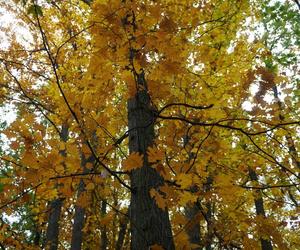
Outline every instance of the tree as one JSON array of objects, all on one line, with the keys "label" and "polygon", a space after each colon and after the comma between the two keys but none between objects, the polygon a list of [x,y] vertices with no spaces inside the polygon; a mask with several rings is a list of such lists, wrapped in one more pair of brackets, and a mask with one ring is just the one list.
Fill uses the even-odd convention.
[{"label": "tree", "polygon": [[[19,30],[24,30],[29,34],[20,38],[13,29],[5,29],[8,45],[0,52],[1,68],[1,104],[15,107],[17,118],[1,132],[11,149],[1,155],[1,161],[6,165],[1,174],[1,209],[6,219],[2,220],[0,239],[2,248],[17,249],[174,249],[298,249],[300,244],[298,237],[299,180],[298,151],[299,112],[297,105],[299,100],[296,96],[297,74],[287,74],[299,57],[297,18],[299,14],[291,3],[270,5],[263,1],[170,1],[122,1],[118,0],[70,1],[13,1],[1,4],[18,22]],[[276,50],[268,43],[278,35],[278,42],[288,33],[292,39]],[[34,222],[26,229],[16,230],[16,225],[22,225],[23,217],[16,214],[23,210],[29,216],[23,220]],[[290,96],[278,102],[278,91],[289,91]],[[266,31],[277,30],[261,35],[261,25]],[[273,90],[273,95],[266,99],[269,90]],[[17,222],[11,223],[11,218],[16,218]],[[39,240],[31,240],[39,234]]]}]

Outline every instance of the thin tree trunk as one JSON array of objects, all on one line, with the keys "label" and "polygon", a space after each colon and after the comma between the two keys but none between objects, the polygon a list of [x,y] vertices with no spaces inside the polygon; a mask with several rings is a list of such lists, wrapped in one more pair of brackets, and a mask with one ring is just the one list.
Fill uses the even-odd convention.
[{"label": "thin tree trunk", "polygon": [[[80,250],[82,245],[83,238],[83,234],[82,230],[84,226],[86,210],[82,207],[80,205],[76,205],[75,208],[74,221],[72,229],[71,250]],[[81,155],[81,165],[83,172],[84,173],[88,173],[88,169],[86,168],[86,164],[88,163],[92,163],[92,165],[95,161],[95,158],[92,156],[86,158],[84,154],[82,152]],[[85,185],[83,180],[81,178],[80,183],[78,188],[77,199],[85,190]]]},{"label": "thin tree trunk", "polygon": [[[187,205],[185,208],[185,215],[188,220],[189,220],[189,224],[186,230],[187,234],[188,234],[190,243],[192,244],[196,244],[200,246],[201,241],[200,234],[200,225],[199,216],[198,216],[200,212],[199,209],[196,204],[190,204],[192,205]],[[202,247],[197,248],[193,248],[193,249],[198,250],[202,249],[200,248]]]},{"label": "thin tree trunk", "polygon": [[[192,249],[199,250],[201,249],[200,244],[201,246],[200,230],[200,221],[199,216],[200,212],[196,202],[191,204],[186,205],[184,212],[185,212],[185,216],[188,220],[188,225],[186,229],[186,233],[187,233],[189,237],[189,242],[192,244],[196,244],[200,246]],[[190,144],[190,138],[187,133],[183,138],[184,143],[184,147],[190,146],[190,150],[191,149],[195,146]],[[195,155],[193,152],[189,152],[189,158],[186,163],[189,163],[194,159]],[[195,188],[191,188],[191,189],[195,189],[194,192],[198,191],[196,185]]]},{"label": "thin tree trunk", "polygon": [[[260,190],[257,190],[257,196],[255,199],[255,203],[256,215],[260,215],[264,217],[266,217],[263,201]],[[261,246],[262,250],[273,250],[272,244],[270,240],[267,240],[262,238],[260,239],[261,243]],[[257,182],[258,180],[257,174],[256,173],[253,169],[249,168],[249,174],[251,181],[253,181]]]},{"label": "thin tree trunk", "polygon": [[[106,250],[108,245],[107,230],[106,226],[104,225],[102,229],[101,227],[101,240],[100,249],[102,250]],[[107,210],[107,204],[106,200],[103,200],[101,206],[101,215],[104,216],[107,214],[106,208]]]},{"label": "thin tree trunk", "polygon": [[128,217],[124,217],[124,219],[123,217],[120,223],[120,227],[119,225],[120,228],[118,237],[116,245],[116,250],[122,250],[123,248],[124,241],[127,228],[128,221]]},{"label": "thin tree trunk", "polygon": [[50,203],[50,214],[48,220],[48,224],[46,236],[46,243],[47,249],[52,250],[57,250],[58,248],[59,225],[60,216],[61,214],[61,210],[63,202],[63,199],[59,198],[60,199],[56,199]]},{"label": "thin tree trunk", "polygon": [[129,213],[131,221],[131,250],[148,250],[151,246],[156,244],[161,246],[168,250],[173,250],[174,246],[170,222],[167,209],[163,210],[157,206],[156,201],[150,197],[149,191],[153,188],[157,188],[163,184],[163,179],[155,169],[151,167],[148,161],[146,152],[148,147],[153,145],[154,135],[154,119],[153,111],[150,104],[150,98],[148,94],[143,72],[136,75],[137,83],[143,86],[143,90],[138,91],[135,96],[128,100],[128,116],[129,138],[129,149],[130,153],[134,152],[138,152],[142,154],[144,158],[143,166],[141,168],[133,170],[130,175],[132,191],[131,196],[130,211]]},{"label": "thin tree trunk", "polygon": [[39,229],[38,225],[37,224],[35,220],[34,224],[35,222],[34,237],[34,242],[33,242],[35,246],[40,246],[41,232]]},{"label": "thin tree trunk", "polygon": [[[48,220],[48,225],[46,235],[46,249],[53,250],[57,250],[58,248],[59,225],[60,216],[63,203],[63,199],[62,198],[58,198],[50,202],[50,212]],[[66,142],[68,138],[68,126],[64,124],[62,127],[61,135],[60,136],[63,142]],[[62,156],[66,156],[66,154],[65,150],[61,150],[60,153]]]},{"label": "thin tree trunk", "polygon": [[[214,233],[213,225],[212,221],[213,213],[212,205],[211,201],[208,200],[205,204],[205,205],[207,209],[206,215],[207,229],[207,233],[205,247],[206,250],[210,250],[212,249],[212,245]],[[205,183],[204,190],[205,192],[209,192],[211,190],[213,182],[213,178],[211,174],[209,174],[209,175],[207,178],[206,185]]]}]

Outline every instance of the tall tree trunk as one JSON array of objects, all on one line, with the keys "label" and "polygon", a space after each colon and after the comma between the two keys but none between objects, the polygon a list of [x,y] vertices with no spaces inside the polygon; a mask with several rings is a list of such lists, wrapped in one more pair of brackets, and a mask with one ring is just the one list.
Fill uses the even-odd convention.
[{"label": "tall tree trunk", "polygon": [[[264,217],[266,217],[263,201],[263,199],[261,195],[261,191],[259,190],[257,190],[257,196],[255,199],[255,203],[256,215],[260,215]],[[261,246],[262,250],[273,250],[272,244],[270,240],[265,239],[261,238],[260,240],[261,242]],[[257,174],[256,173],[253,169],[249,168],[249,174],[251,181],[253,181],[257,182],[258,180]]]},{"label": "tall tree trunk", "polygon": [[[79,205],[75,205],[74,224],[73,222],[72,233],[71,246],[71,250],[80,250],[82,245],[83,235],[83,234],[82,230],[84,226],[86,210],[82,207]],[[92,165],[95,161],[95,157],[91,156],[90,155],[87,159],[83,153],[81,153],[81,165],[83,173],[88,173],[89,170],[85,167],[87,163],[92,163]],[[80,196],[85,190],[85,185],[83,180],[80,180],[80,183],[78,189],[77,197],[81,197]]]},{"label": "tall tree trunk", "polygon": [[[187,234],[188,234],[190,243],[192,244],[196,244],[200,246],[201,241],[200,234],[200,228],[199,213],[200,213],[199,209],[196,204],[190,204],[192,205],[187,205],[185,208],[185,215],[188,220],[189,220],[189,224],[186,230]],[[196,250],[200,250],[202,248],[200,247],[198,248],[192,248]]]},{"label": "tall tree trunk", "polygon": [[120,227],[118,237],[116,245],[116,250],[122,250],[123,248],[124,241],[126,233],[128,221],[128,217],[124,216],[124,218],[121,218],[120,224],[119,229]]},{"label": "tall tree trunk", "polygon": [[[101,229],[101,240],[100,249],[102,250],[106,250],[108,245],[107,230],[106,226],[104,225]],[[107,204],[106,200],[103,200],[101,206],[101,215],[104,216],[107,214],[106,208],[107,210]]]},{"label": "tall tree trunk", "polygon": [[63,199],[59,198],[60,199],[56,199],[50,203],[50,214],[48,220],[48,225],[46,235],[46,249],[53,250],[57,250],[58,248],[59,225],[60,216],[61,214],[61,210],[63,202]]},{"label": "tall tree trunk", "polygon": [[[200,230],[200,226],[199,215],[205,212],[199,208],[200,201],[199,198],[196,202],[185,207],[185,214],[188,220],[192,222],[191,225],[193,226],[188,226],[186,231],[189,237],[190,243],[199,245],[199,247],[192,249],[199,250],[203,247],[207,250],[212,250],[211,245],[213,240],[214,234],[213,226],[212,221],[212,205],[211,201],[205,201],[206,211],[204,216],[207,224],[207,232],[205,237],[201,240]],[[185,150],[189,146],[190,151],[189,154],[189,158],[187,162],[189,163],[195,159],[196,155],[192,151],[196,144],[191,144],[190,138],[187,133],[183,138]],[[206,182],[203,187],[203,192],[210,192],[213,181],[212,173],[210,173],[206,180]],[[190,190],[194,189],[194,193],[198,191],[196,186]],[[206,171],[209,172],[207,165],[206,167]]]},{"label": "tall tree trunk", "polygon": [[157,188],[163,184],[163,179],[149,163],[146,152],[148,147],[153,145],[154,135],[154,122],[155,118],[150,103],[150,97],[147,90],[143,72],[136,76],[138,84],[143,86],[143,90],[138,91],[136,95],[128,100],[128,116],[129,138],[129,149],[130,153],[134,152],[138,152],[142,154],[144,158],[143,166],[141,168],[133,170],[130,175],[132,191],[131,196],[130,211],[129,213],[131,221],[131,250],[148,250],[150,246],[157,244],[168,250],[173,250],[174,246],[171,227],[167,209],[163,210],[158,207],[155,200],[150,197],[149,191],[153,188]]},{"label": "tall tree trunk", "polygon": [[207,212],[206,214],[207,218],[207,233],[205,247],[206,250],[212,250],[213,231],[212,224],[212,207],[211,202],[207,202],[206,204]]},{"label": "tall tree trunk", "polygon": [[[78,205],[76,205],[75,208],[74,221],[72,230],[71,249],[72,250],[80,250],[81,248],[83,236],[82,234],[82,230],[84,225],[85,215],[85,208],[82,207]],[[80,180],[77,197],[79,197],[84,190],[85,185],[84,184],[83,180]]]},{"label": "tall tree trunk", "polygon": [[[206,250],[211,250],[212,248],[212,244],[214,235],[213,222],[213,215],[212,202],[208,200],[208,201],[205,202],[205,205],[207,210],[206,215],[207,229],[207,233],[205,247]],[[204,192],[208,192],[211,191],[212,186],[213,182],[213,177],[211,173],[209,173],[209,175],[207,178],[206,184],[204,186]],[[208,172],[208,169],[207,170]]]},{"label": "tall tree trunk", "polygon": [[[46,235],[46,249],[53,250],[57,250],[58,248],[59,225],[60,216],[63,203],[63,199],[62,198],[58,198],[50,202],[50,212],[48,220],[48,225]],[[66,142],[68,138],[68,125],[64,124],[61,131],[60,137],[64,143],[65,142]],[[61,150],[60,153],[62,156],[66,156],[66,154],[65,150]]]},{"label": "tall tree trunk", "polygon": [[[196,244],[200,246],[192,249],[198,250],[201,250],[200,244],[201,246],[200,227],[200,218],[199,220],[200,211],[196,203],[198,202],[196,202],[191,204],[186,205],[185,209],[184,210],[185,216],[188,220],[188,225],[186,229],[186,233],[187,233],[189,237],[189,242],[192,244]],[[184,143],[184,147],[190,146],[190,150],[192,150],[194,146],[195,145],[191,145],[190,141],[190,137],[186,134],[183,138]],[[189,153],[189,157],[187,161],[187,163],[189,163],[194,159],[195,155],[194,153],[190,151]],[[194,192],[196,192],[198,188],[196,186],[194,187],[196,188],[191,188],[192,191],[194,189]]]},{"label": "tall tree trunk", "polygon": [[35,246],[38,246],[36,247],[40,246],[41,234],[41,232],[36,221],[34,221],[34,242],[33,242]]}]

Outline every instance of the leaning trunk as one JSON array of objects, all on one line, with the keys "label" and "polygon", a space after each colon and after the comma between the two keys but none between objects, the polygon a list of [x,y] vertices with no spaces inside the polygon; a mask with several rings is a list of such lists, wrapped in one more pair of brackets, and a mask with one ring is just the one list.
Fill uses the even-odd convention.
[{"label": "leaning trunk", "polygon": [[150,97],[145,86],[145,80],[142,72],[137,78],[138,80],[138,84],[144,85],[144,89],[137,92],[137,94],[128,101],[128,116],[129,138],[129,149],[130,153],[134,152],[138,152],[143,155],[144,159],[143,165],[141,168],[133,170],[130,175],[132,192],[131,190],[130,216],[131,222],[131,250],[148,250],[151,246],[156,244],[161,246],[165,249],[174,249],[172,233],[167,209],[163,210],[158,207],[155,200],[151,198],[149,193],[152,188],[156,189],[163,184],[163,179],[155,169],[150,166],[147,156],[147,148],[153,145],[154,135],[154,122],[155,118],[150,103]]}]

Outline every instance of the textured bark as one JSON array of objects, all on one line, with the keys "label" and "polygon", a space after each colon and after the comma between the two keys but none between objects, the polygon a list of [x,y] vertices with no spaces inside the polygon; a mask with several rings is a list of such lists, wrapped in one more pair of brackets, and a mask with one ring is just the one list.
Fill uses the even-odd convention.
[{"label": "textured bark", "polygon": [[[212,219],[213,213],[212,207],[212,203],[208,200],[205,205],[207,210],[206,215],[207,229],[207,233],[205,247],[206,250],[210,250],[212,249],[212,245],[214,234]],[[211,190],[213,182],[213,178],[210,173],[210,175],[207,178],[206,184],[204,186],[204,190],[205,192],[209,192]]]},{"label": "textured bark", "polygon": [[[102,250],[106,250],[108,245],[107,230],[106,226],[103,226],[103,228],[101,228],[101,240],[100,249]],[[106,208],[107,210],[107,204],[106,200],[103,200],[101,206],[101,215],[104,216],[107,214]]]},{"label": "textured bark", "polygon": [[[201,214],[196,202],[191,204],[186,205],[185,210],[184,208],[185,217],[187,218],[188,222],[187,226],[185,231],[189,237],[189,242],[192,244],[196,244],[200,246],[192,249],[199,250],[201,249],[200,244],[201,246],[200,228],[200,219],[199,215]],[[185,136],[183,136],[184,147],[185,149],[189,148],[189,157],[186,163],[190,164],[196,156],[192,151],[191,153],[191,151],[195,145],[191,143],[190,139],[191,139],[187,132]],[[197,192],[199,187],[195,186],[190,188],[192,192]],[[187,126],[187,131],[189,131],[189,129]]]},{"label": "textured bark", "polygon": [[212,224],[212,207],[210,202],[209,201],[206,205],[207,209],[206,217],[207,223],[207,235],[206,239],[205,248],[207,250],[212,250],[213,231]]},{"label": "textured bark", "polygon": [[[53,250],[57,250],[58,248],[59,225],[59,223],[61,213],[61,209],[63,204],[63,200],[62,198],[58,198],[50,202],[50,211],[48,221],[48,225],[46,235],[46,249]],[[68,127],[67,125],[63,125],[60,137],[61,137],[62,141],[66,142],[68,138]],[[62,156],[66,156],[66,154],[65,150],[61,150],[60,153]]]},{"label": "textured bark", "polygon": [[[72,229],[71,250],[80,250],[82,246],[83,234],[82,230],[83,230],[85,219],[86,209],[78,205],[76,205],[75,208],[74,221]],[[83,172],[84,173],[88,173],[89,170],[86,168],[86,164],[89,163],[95,163],[95,158],[92,156],[86,158],[84,154],[82,152],[81,155],[81,165]],[[78,189],[77,197],[81,197],[80,196],[85,190],[85,185],[83,180],[80,180],[80,183]]]},{"label": "textured bark", "polygon": [[[82,231],[84,225],[85,215],[85,210],[84,208],[77,205],[75,207],[74,221],[72,230],[71,249],[72,250],[80,250],[81,248],[83,236]],[[77,198],[78,196],[79,198],[80,194],[84,191],[84,184],[83,180],[81,180],[79,185]]]},{"label": "textured bark", "polygon": [[[260,190],[257,190],[257,198],[255,198],[255,203],[256,215],[260,215],[264,217],[266,217],[263,201]],[[261,237],[260,242],[261,240],[261,246],[262,250],[273,250],[272,244],[270,240],[262,239]],[[255,171],[249,168],[249,174],[251,181],[253,181],[257,182],[259,180]]]},{"label": "textured bark", "polygon": [[[168,211],[160,209],[157,205],[154,199],[151,198],[149,192],[152,188],[156,188],[163,184],[163,179],[149,164],[146,153],[148,147],[153,145],[154,135],[154,116],[151,108],[149,95],[146,90],[140,90],[133,98],[128,100],[128,116],[129,138],[129,152],[140,152],[144,157],[144,162],[142,167],[132,171],[130,175],[132,191],[131,195],[130,212],[129,212],[131,223],[131,250],[148,250],[151,245],[157,244],[163,246],[165,249],[170,250],[174,249],[174,245]],[[145,89],[145,80],[142,73],[137,78],[138,83],[144,86]]]},{"label": "textured bark", "polygon": [[120,228],[117,241],[116,246],[116,250],[122,250],[123,248],[124,241],[127,228],[128,222],[128,217],[125,217],[120,223]]},{"label": "textured bark", "polygon": [[34,245],[36,246],[40,246],[41,232],[38,227],[35,221],[35,225],[34,238]]},{"label": "textured bark", "polygon": [[[199,208],[195,205],[197,204],[193,204],[189,206],[186,206],[185,209],[185,215],[188,220],[189,220],[189,224],[187,227],[186,231],[189,237],[190,244],[191,243],[200,245],[201,241],[200,236],[199,212],[200,214]],[[196,250],[200,250],[202,248],[200,247],[198,248],[192,248]]]},{"label": "textured bark", "polygon": [[46,249],[53,250],[57,250],[58,248],[59,225],[60,216],[61,214],[61,210],[63,202],[63,199],[56,199],[50,203],[50,214],[48,220],[48,224],[46,236]]}]

